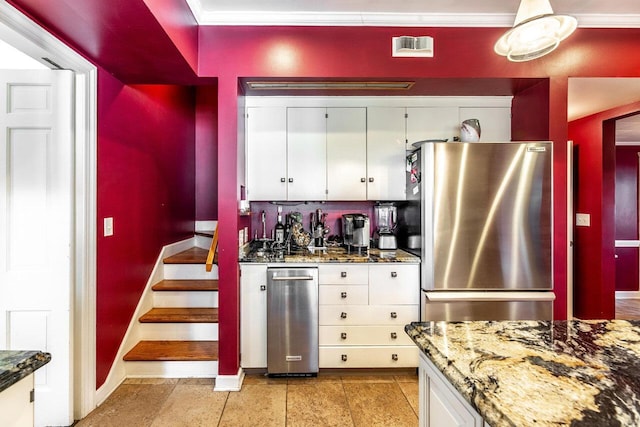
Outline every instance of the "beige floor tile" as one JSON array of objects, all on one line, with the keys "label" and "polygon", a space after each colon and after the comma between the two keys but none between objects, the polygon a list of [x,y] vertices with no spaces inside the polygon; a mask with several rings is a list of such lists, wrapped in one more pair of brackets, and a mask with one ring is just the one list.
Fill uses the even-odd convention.
[{"label": "beige floor tile", "polygon": [[212,387],[213,387],[215,383],[215,379],[213,378],[181,378],[178,382],[179,385],[208,385]]},{"label": "beige floor tile", "polygon": [[288,386],[286,423],[287,427],[344,426],[352,426],[353,424],[345,393],[341,383],[322,381],[314,383],[306,383],[294,384],[290,382]]},{"label": "beige floor tile", "polygon": [[284,378],[272,378],[265,375],[259,374],[255,375],[246,375],[243,381],[243,385],[248,384],[263,384],[261,385],[287,384],[288,379],[283,377]]},{"label": "beige floor tile", "polygon": [[398,385],[395,381],[391,383],[343,383],[355,426],[376,426],[413,427],[418,425],[418,419]]},{"label": "beige floor tile", "polygon": [[395,375],[394,377],[396,381],[396,382],[400,383],[405,382],[409,382],[409,383],[413,382],[417,383],[418,379],[418,377],[417,373],[412,375],[408,374],[404,375]]},{"label": "beige floor tile", "polygon": [[342,383],[341,375],[329,374],[318,374],[318,377],[295,377],[289,378],[287,383],[295,385],[300,384],[308,384],[325,383],[323,382],[332,383]]},{"label": "beige floor tile", "polygon": [[398,384],[417,417],[419,414],[419,386],[417,380],[414,382],[398,382]]},{"label": "beige floor tile", "polygon": [[395,383],[395,379],[393,375],[349,375],[345,376],[342,376],[342,380],[343,384],[352,383]]},{"label": "beige floor tile", "polygon": [[213,392],[211,385],[182,385],[180,384],[176,386],[163,405],[152,424],[152,427],[181,427],[216,426],[220,420],[229,392]]},{"label": "beige floor tile", "polygon": [[286,420],[286,402],[287,384],[245,384],[240,392],[233,392],[229,394],[219,426],[259,426],[263,427],[272,426],[284,427]]},{"label": "beige floor tile", "polygon": [[91,426],[104,427],[116,427],[129,426],[144,427],[149,426],[176,385],[170,384],[151,385],[129,384],[124,384],[118,387],[115,391],[104,403],[76,425],[78,427],[87,427]]},{"label": "beige floor tile", "polygon": [[124,381],[124,384],[140,384],[151,385],[172,384],[177,384],[180,380],[177,378],[129,378]]}]

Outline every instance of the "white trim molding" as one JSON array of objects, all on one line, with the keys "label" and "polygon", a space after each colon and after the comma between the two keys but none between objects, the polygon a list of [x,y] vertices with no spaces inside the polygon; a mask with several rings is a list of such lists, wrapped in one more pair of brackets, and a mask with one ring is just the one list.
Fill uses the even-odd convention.
[{"label": "white trim molding", "polygon": [[618,248],[640,248],[640,240],[615,240],[615,247]]},{"label": "white trim molding", "polygon": [[214,391],[240,391],[241,389],[245,374],[241,367],[236,375],[218,375],[215,380]]},{"label": "white trim molding", "polygon": [[616,291],[615,294],[615,298],[618,299],[640,299],[640,291]]}]

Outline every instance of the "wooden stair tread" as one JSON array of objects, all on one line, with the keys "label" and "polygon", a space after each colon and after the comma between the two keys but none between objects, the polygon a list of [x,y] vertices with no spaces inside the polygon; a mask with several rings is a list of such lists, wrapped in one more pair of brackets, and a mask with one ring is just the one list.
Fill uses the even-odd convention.
[{"label": "wooden stair tread", "polygon": [[218,341],[140,341],[122,358],[126,361],[213,361],[218,360]]},{"label": "wooden stair tread", "polygon": [[218,291],[218,280],[163,280],[151,286],[153,291]]},{"label": "wooden stair tread", "polygon": [[218,323],[218,308],[193,308],[157,307],[150,310],[139,318],[140,323]]},{"label": "wooden stair tread", "polygon": [[193,247],[186,250],[163,259],[163,264],[205,264],[207,259],[208,251],[209,250],[197,247]]}]

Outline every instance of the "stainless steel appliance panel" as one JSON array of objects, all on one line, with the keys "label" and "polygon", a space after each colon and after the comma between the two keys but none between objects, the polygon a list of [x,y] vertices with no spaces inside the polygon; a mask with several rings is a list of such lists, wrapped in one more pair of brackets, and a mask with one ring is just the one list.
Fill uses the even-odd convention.
[{"label": "stainless steel appliance panel", "polygon": [[318,341],[318,268],[268,268],[267,273],[267,374],[272,375],[297,375],[314,374],[318,372],[319,364]]},{"label": "stainless steel appliance panel", "polygon": [[422,145],[422,177],[423,288],[430,290],[531,290],[552,289],[552,173],[551,143],[432,143]]}]

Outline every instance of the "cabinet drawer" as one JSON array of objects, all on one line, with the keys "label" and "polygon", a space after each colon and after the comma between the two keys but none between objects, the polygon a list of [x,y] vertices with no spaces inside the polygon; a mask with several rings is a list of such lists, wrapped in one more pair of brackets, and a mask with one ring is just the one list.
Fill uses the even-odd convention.
[{"label": "cabinet drawer", "polygon": [[345,347],[324,346],[319,347],[319,364],[320,368],[385,368],[418,367],[418,348],[415,346],[400,346],[396,347],[388,346],[383,347],[377,346]]},{"label": "cabinet drawer", "polygon": [[319,304],[324,305],[368,305],[368,286],[364,285],[343,285],[339,286],[329,285],[319,285]]},{"label": "cabinet drawer", "polygon": [[352,284],[359,284],[364,285],[368,284],[369,276],[367,265],[352,265],[341,264],[337,265],[319,265],[319,283],[329,285]]},{"label": "cabinet drawer", "polygon": [[412,345],[413,343],[410,337],[406,334],[402,325],[395,326],[321,326],[319,329],[319,344],[322,346],[337,346],[384,345],[396,346],[403,345]]},{"label": "cabinet drawer", "polygon": [[406,324],[419,319],[419,305],[395,305],[379,306],[351,305],[347,306],[333,305],[321,305],[319,308],[319,324],[323,326],[338,325],[399,325],[403,326]]},{"label": "cabinet drawer", "polygon": [[369,273],[369,284],[370,288],[369,299],[370,304],[374,305],[395,304],[419,304],[420,294],[419,265],[404,265],[394,264],[388,265],[370,266]]}]

